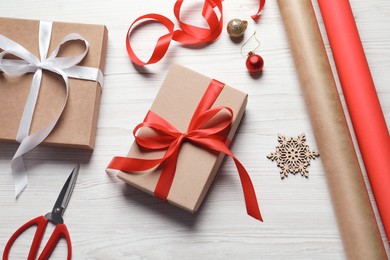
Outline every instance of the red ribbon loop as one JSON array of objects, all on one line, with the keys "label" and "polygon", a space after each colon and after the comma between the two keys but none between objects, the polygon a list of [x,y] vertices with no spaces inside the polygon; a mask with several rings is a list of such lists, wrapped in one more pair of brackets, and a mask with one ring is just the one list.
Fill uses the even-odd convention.
[{"label": "red ribbon loop", "polygon": [[[174,6],[174,14],[179,23],[181,30],[174,30],[174,23],[166,17],[158,14],[146,14],[136,19],[129,27],[126,37],[126,49],[131,60],[136,64],[141,66],[155,63],[161,60],[166,53],[172,40],[185,44],[199,44],[211,42],[217,39],[221,32],[223,27],[222,0],[206,0],[203,6],[202,15],[205,19],[209,27],[210,28],[204,28],[187,24],[181,21],[180,14],[181,7],[184,0],[177,0]],[[162,36],[158,39],[155,47],[150,59],[146,62],[141,61],[136,55],[131,45],[130,40],[131,32],[134,25],[141,20],[147,20],[147,19],[159,22],[168,29],[169,33]],[[218,9],[220,16],[219,18],[214,8]]]},{"label": "red ribbon loop", "polygon": [[[154,150],[166,149],[167,150],[164,156],[158,159],[148,159],[121,157],[114,157],[107,168],[116,169],[128,173],[149,170],[161,164],[162,164],[162,171],[156,186],[154,193],[156,197],[166,200],[175,175],[177,162],[180,149],[182,142],[186,140],[206,149],[224,153],[233,159],[237,168],[241,182],[244,194],[247,212],[251,216],[262,221],[254,188],[248,173],[244,167],[228,148],[226,143],[227,134],[231,127],[233,116],[233,112],[230,108],[221,106],[219,107],[211,108],[224,86],[224,84],[213,79],[197,107],[195,111],[188,127],[187,132],[182,133],[167,121],[150,110],[141,124],[137,125],[133,132],[135,139],[139,145],[147,149]],[[152,129],[156,132],[157,136],[141,136],[137,135],[138,130],[143,127],[147,127]],[[228,115],[216,123],[211,126],[207,124],[222,110],[228,110]]]}]

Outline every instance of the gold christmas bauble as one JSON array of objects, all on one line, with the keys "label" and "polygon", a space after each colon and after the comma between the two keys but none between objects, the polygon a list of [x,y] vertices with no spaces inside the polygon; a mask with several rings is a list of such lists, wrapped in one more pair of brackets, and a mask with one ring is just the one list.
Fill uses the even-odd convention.
[{"label": "gold christmas bauble", "polygon": [[247,27],[247,21],[238,19],[233,19],[229,21],[227,25],[227,31],[230,37],[235,38],[242,37]]}]

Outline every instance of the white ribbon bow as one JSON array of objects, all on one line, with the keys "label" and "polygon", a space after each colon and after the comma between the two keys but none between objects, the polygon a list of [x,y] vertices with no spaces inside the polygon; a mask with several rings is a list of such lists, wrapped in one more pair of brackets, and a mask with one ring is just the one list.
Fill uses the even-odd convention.
[{"label": "white ribbon bow", "polygon": [[[11,161],[11,169],[14,177],[15,185],[15,192],[17,197],[27,184],[27,176],[22,156],[40,144],[52,131],[59,119],[66,105],[69,91],[69,86],[68,77],[96,81],[103,87],[103,75],[100,69],[75,65],[82,61],[89,51],[89,44],[80,34],[72,33],[64,37],[61,42],[47,59],[47,55],[50,44],[52,26],[52,22],[40,21],[39,42],[40,59],[19,44],[0,34],[0,49],[4,50],[0,54],[0,72],[2,71],[6,74],[12,76],[20,76],[29,73],[34,73],[31,87],[24,109],[20,123],[16,139],[20,144],[14,156]],[[47,70],[62,76],[65,83],[66,91],[66,97],[62,108],[59,114],[43,128],[29,135],[32,120],[41,83],[42,75],[42,70]],[[85,49],[82,54],[72,57],[57,57],[59,51],[62,45],[70,41],[77,40],[84,42]],[[21,59],[17,60],[4,59],[4,55],[11,54]]]}]

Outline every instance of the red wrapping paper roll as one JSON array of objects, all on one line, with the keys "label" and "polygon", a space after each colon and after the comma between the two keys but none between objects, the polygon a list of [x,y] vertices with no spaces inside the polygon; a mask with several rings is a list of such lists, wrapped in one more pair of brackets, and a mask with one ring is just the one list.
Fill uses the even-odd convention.
[{"label": "red wrapping paper roll", "polygon": [[361,153],[378,208],[386,233],[388,241],[390,237],[390,139],[388,130],[365,55],[351,8],[348,0],[340,0],[334,1],[322,0],[318,0],[319,5],[326,29],[336,66],[348,109]]}]

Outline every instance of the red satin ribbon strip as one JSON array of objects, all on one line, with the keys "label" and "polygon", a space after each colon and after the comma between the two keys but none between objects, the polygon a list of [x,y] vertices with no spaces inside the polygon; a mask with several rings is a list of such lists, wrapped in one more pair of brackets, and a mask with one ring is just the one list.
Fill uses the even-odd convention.
[{"label": "red satin ribbon strip", "polygon": [[[146,14],[136,19],[129,27],[126,37],[126,49],[131,60],[136,64],[141,66],[155,63],[161,60],[166,53],[172,40],[185,44],[199,44],[211,42],[217,39],[221,32],[223,27],[222,0],[206,0],[203,6],[202,15],[205,19],[209,27],[210,28],[204,28],[187,24],[181,21],[180,16],[180,10],[184,0],[177,0],[174,6],[174,14],[179,24],[181,30],[174,30],[174,23],[166,17],[158,14]],[[130,38],[133,26],[141,20],[154,20],[160,23],[167,28],[169,32],[158,39],[155,47],[150,59],[146,62],[141,61],[136,55],[130,43]],[[220,17],[218,18],[215,8],[219,10]]]},{"label": "red satin ribbon strip", "polygon": [[[107,168],[114,169],[129,173],[149,170],[161,164],[162,164],[162,171],[154,192],[155,196],[160,198],[166,200],[174,178],[180,148],[183,141],[188,141],[206,149],[224,153],[233,159],[237,168],[241,182],[245,200],[248,215],[262,221],[262,218],[260,213],[255,191],[249,175],[244,167],[228,148],[226,144],[226,134],[230,129],[232,123],[233,111],[228,107],[223,106],[211,108],[224,86],[224,84],[215,80],[212,80],[196,109],[186,132],[181,134],[175,127],[152,111],[149,111],[143,122],[135,127],[133,133],[138,144],[146,149],[155,150],[168,149],[162,158],[156,159],[147,159],[123,157],[114,157]],[[222,110],[226,110],[231,115],[216,125],[206,127],[207,123],[217,114]],[[157,132],[159,136],[138,136],[137,133],[141,127],[149,127]]]},{"label": "red satin ribbon strip", "polygon": [[255,20],[258,19],[258,18],[260,14],[260,13],[264,7],[266,0],[259,0],[260,4],[259,3],[259,8],[256,14],[251,16],[251,18]]},{"label": "red satin ribbon strip", "polygon": [[[126,37],[126,48],[129,56],[132,62],[140,66],[151,64],[153,64],[161,60],[165,55],[172,40],[185,44],[199,44],[211,42],[217,39],[221,33],[223,28],[223,15],[222,0],[205,0],[203,7],[202,14],[206,21],[209,28],[204,28],[188,24],[181,21],[180,16],[180,11],[184,0],[177,0],[174,6],[174,14],[180,26],[181,30],[174,30],[174,23],[166,17],[161,15],[152,13],[141,16],[134,21],[129,28]],[[130,38],[133,26],[141,20],[154,20],[160,23],[167,28],[169,32],[158,39],[150,59],[146,62],[139,59],[136,55],[131,45]],[[251,16],[253,19],[257,19],[265,4],[266,0],[259,0],[259,8],[256,14]],[[218,18],[215,8],[219,10],[220,17]]]}]

